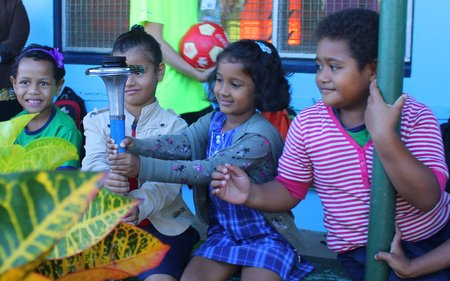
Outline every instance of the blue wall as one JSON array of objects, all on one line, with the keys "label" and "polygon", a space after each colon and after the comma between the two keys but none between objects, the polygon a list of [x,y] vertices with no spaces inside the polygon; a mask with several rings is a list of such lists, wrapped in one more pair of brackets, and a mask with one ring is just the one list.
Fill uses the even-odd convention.
[{"label": "blue wall", "polygon": [[[415,1],[414,6],[412,54],[412,69],[410,78],[404,78],[404,91],[430,107],[441,122],[450,117],[450,53],[449,49],[450,41],[447,28],[450,28],[450,18],[448,14],[450,7],[450,0],[435,0],[433,1]],[[70,86],[85,99],[88,110],[105,107],[107,103],[103,82],[97,77],[88,77],[84,74],[86,69],[94,66],[88,65],[66,65],[67,72],[65,85]],[[53,0],[23,0],[28,12],[31,24],[31,30],[28,43],[38,43],[48,45],[53,45]],[[315,84],[313,74],[294,74],[290,79],[293,92],[293,105],[297,111],[313,104],[320,96]],[[306,200],[294,209],[298,226],[304,228],[315,230],[324,230],[322,219],[323,214],[320,203],[314,191],[310,191]],[[191,199],[190,190],[183,190],[186,199]]]}]

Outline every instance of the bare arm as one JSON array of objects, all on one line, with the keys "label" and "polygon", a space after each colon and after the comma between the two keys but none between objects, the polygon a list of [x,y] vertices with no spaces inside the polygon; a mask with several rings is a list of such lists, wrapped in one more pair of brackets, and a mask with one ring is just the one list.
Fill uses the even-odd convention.
[{"label": "bare arm", "polygon": [[439,184],[433,172],[426,166],[418,160],[412,154],[401,140],[399,135],[396,131],[396,125],[406,98],[406,96],[401,96],[392,106],[385,103],[379,91],[375,80],[371,85],[371,90],[365,117],[367,129],[368,129],[379,157],[393,185],[398,193],[411,204],[422,211],[426,212],[432,209],[436,204],[440,197],[440,189]]},{"label": "bare arm", "polygon": [[200,71],[193,67],[182,58],[163,38],[163,25],[158,23],[147,22],[145,25],[145,30],[151,35],[160,43],[164,62],[181,73],[194,79],[200,82],[206,82],[209,75],[213,70],[213,68],[209,69],[205,71]]},{"label": "bare arm", "polygon": [[216,171],[212,174],[213,181],[212,179],[211,185],[214,189],[212,194],[224,200],[234,204],[243,204],[248,207],[268,212],[279,212],[289,210],[298,204],[300,200],[292,196],[290,192],[279,182],[275,180],[259,185],[251,182],[246,173],[240,168],[227,164],[223,166],[220,165],[216,167]]},{"label": "bare arm", "polygon": [[389,253],[385,252],[379,252],[374,259],[386,261],[399,277],[404,278],[415,278],[438,271],[442,270],[450,266],[450,255],[448,254],[450,251],[450,239],[424,255],[417,257],[411,260],[406,257],[401,246],[401,234],[397,226],[395,235],[391,245],[391,250]]},{"label": "bare arm", "polygon": [[448,240],[436,248],[424,255],[416,258],[412,260],[410,264],[410,268],[412,269],[411,276],[419,276],[434,272],[450,267],[450,255],[448,254],[450,251],[450,240]]}]

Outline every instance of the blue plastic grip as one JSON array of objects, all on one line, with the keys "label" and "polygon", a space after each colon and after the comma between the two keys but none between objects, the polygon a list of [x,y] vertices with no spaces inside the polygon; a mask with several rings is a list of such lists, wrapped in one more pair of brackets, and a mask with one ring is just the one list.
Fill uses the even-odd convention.
[{"label": "blue plastic grip", "polygon": [[[117,120],[111,119],[110,122],[111,138],[114,139],[115,143],[120,146],[120,142],[125,138],[125,120]],[[118,150],[119,153],[122,153],[126,151],[125,148],[119,147]]]}]

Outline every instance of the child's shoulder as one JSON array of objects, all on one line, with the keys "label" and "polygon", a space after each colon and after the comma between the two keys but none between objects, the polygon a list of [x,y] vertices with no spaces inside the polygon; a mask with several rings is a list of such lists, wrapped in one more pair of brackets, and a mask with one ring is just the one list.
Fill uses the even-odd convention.
[{"label": "child's shoulder", "polygon": [[163,116],[165,118],[169,118],[173,120],[177,120],[182,118],[174,111],[174,110],[170,108],[166,109],[162,108],[159,104],[158,106],[159,112],[157,113]]},{"label": "child's shoulder", "polygon": [[256,113],[246,122],[250,125],[248,125],[249,129],[254,129],[256,130],[268,128],[272,128],[272,127],[276,129],[270,122],[267,118],[263,116],[264,115],[260,113]]},{"label": "child's shoulder", "polygon": [[96,118],[96,116],[101,116],[106,115],[104,116],[109,116],[109,108],[102,108],[100,109],[95,109],[87,114],[85,118]]},{"label": "child's shoulder", "polygon": [[296,122],[302,121],[303,122],[310,122],[319,118],[322,118],[330,116],[329,115],[330,108],[324,104],[320,99],[319,101],[318,101],[314,104],[307,107],[303,109],[295,116],[294,120],[296,120]]},{"label": "child's shoulder", "polygon": [[54,116],[49,125],[50,126],[59,126],[64,128],[68,130],[72,130],[74,129],[78,131],[78,128],[75,122],[71,116],[61,110],[59,107],[55,106],[56,110],[56,112]]},{"label": "child's shoulder", "polygon": [[277,128],[273,126],[273,124],[265,117],[260,113],[255,113],[250,119],[241,126],[241,132],[244,133],[254,133],[258,135],[262,135],[269,139],[281,139],[281,136]]},{"label": "child's shoulder", "polygon": [[404,106],[402,110],[405,111],[415,111],[430,110],[430,108],[426,105],[423,103],[418,101],[413,97],[408,95],[406,98]]},{"label": "child's shoulder", "polygon": [[422,118],[435,118],[434,114],[431,109],[426,105],[418,101],[412,97],[411,96],[407,96],[405,103],[402,109],[402,121],[406,121],[410,120],[410,121],[414,122]]},{"label": "child's shoulder", "polygon": [[143,107],[141,112],[140,123],[155,124],[162,124],[171,125],[176,124],[184,127],[188,127],[187,126],[186,122],[170,108],[165,109],[160,106],[158,102],[144,107]]}]

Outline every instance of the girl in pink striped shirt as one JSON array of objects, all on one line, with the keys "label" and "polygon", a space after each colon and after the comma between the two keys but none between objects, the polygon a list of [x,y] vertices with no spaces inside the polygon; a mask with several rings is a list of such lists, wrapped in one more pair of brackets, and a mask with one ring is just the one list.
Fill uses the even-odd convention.
[{"label": "girl in pink striped shirt", "polygon": [[[317,31],[318,43],[316,53],[317,72],[316,82],[322,97],[321,101],[299,113],[291,124],[282,156],[279,163],[277,180],[261,185],[251,183],[243,171],[229,165],[217,167],[211,184],[215,189],[211,192],[226,201],[265,211],[282,211],[291,209],[304,198],[310,186],[315,187],[324,207],[324,222],[328,232],[327,240],[329,248],[338,253],[338,258],[353,280],[364,280],[365,257],[368,229],[373,153],[375,149],[397,193],[396,204],[396,222],[403,234],[403,246],[407,257],[411,258],[422,255],[449,238],[450,198],[444,190],[448,175],[438,122],[429,108],[404,94],[392,106],[385,103],[376,84],[379,15],[373,11],[361,9],[347,9],[328,16],[320,23]],[[421,280],[448,280],[445,272],[441,271],[424,276]],[[400,280],[393,271],[388,280]],[[395,130],[399,119],[401,125],[400,134]]]}]

